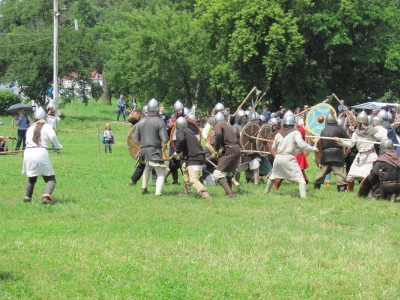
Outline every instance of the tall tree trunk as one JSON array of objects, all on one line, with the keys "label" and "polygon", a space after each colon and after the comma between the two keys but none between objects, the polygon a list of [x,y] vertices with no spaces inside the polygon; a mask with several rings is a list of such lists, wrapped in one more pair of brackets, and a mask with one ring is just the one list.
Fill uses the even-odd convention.
[{"label": "tall tree trunk", "polygon": [[108,79],[103,78],[103,86],[102,102],[105,104],[107,104],[111,105],[111,94],[110,83]]}]

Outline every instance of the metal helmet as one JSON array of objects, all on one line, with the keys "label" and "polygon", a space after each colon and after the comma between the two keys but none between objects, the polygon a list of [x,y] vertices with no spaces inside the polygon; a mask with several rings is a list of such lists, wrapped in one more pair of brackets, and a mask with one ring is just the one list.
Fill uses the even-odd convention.
[{"label": "metal helmet", "polygon": [[295,124],[295,116],[293,115],[289,115],[285,117],[284,116],[283,125],[289,125],[294,126]]},{"label": "metal helmet", "polygon": [[293,115],[295,114],[290,110],[287,110],[289,111],[286,111],[283,117],[284,119],[286,116]]},{"label": "metal helmet", "polygon": [[184,108],[184,106],[180,100],[176,100],[176,102],[174,104],[174,109],[175,111],[179,110],[183,110]]},{"label": "metal helmet", "polygon": [[34,113],[34,119],[38,119],[37,120],[41,119],[45,119],[46,113],[42,107],[40,107],[36,109]]},{"label": "metal helmet", "polygon": [[245,111],[241,109],[236,113],[235,117],[235,121],[236,121],[240,118],[246,115]]},{"label": "metal helmet", "polygon": [[185,107],[184,106],[183,112],[186,117],[188,115],[191,114],[191,110],[189,108]]},{"label": "metal helmet", "polygon": [[368,124],[368,116],[365,111],[363,111],[359,114],[358,114],[357,118],[357,122],[365,124]]},{"label": "metal helmet", "polygon": [[222,121],[225,121],[225,117],[223,113],[222,112],[218,112],[215,116],[214,118],[215,124]]},{"label": "metal helmet", "polygon": [[193,121],[196,121],[196,117],[195,114],[191,113],[188,115],[188,118]]},{"label": "metal helmet", "polygon": [[148,102],[147,107],[148,111],[151,112],[158,112],[159,110],[159,105],[157,100],[153,98]]},{"label": "metal helmet", "polygon": [[142,111],[142,115],[143,115],[147,114],[148,110],[148,106],[146,104],[144,107],[143,105]]},{"label": "metal helmet", "polygon": [[216,104],[214,108],[216,112],[217,111],[221,111],[222,110],[223,111],[225,109],[223,104],[219,102],[219,103]]},{"label": "metal helmet", "polygon": [[272,117],[272,119],[271,117],[268,123],[269,124],[271,124],[277,126],[279,123],[278,119],[276,117]]},{"label": "metal helmet", "polygon": [[383,121],[381,117],[377,115],[373,117],[372,120],[372,124],[375,128],[375,126],[382,125]]},{"label": "metal helmet", "polygon": [[381,155],[390,150],[393,150],[394,148],[392,140],[391,140],[387,138],[383,140],[382,139],[379,150],[379,155]]},{"label": "metal helmet", "polygon": [[246,110],[245,113],[248,117],[250,113],[250,111]]},{"label": "metal helmet", "polygon": [[337,124],[339,127],[343,127],[344,125],[344,123],[342,119],[340,117],[337,122]]},{"label": "metal helmet", "polygon": [[255,111],[251,111],[248,116],[249,123],[250,122],[257,121],[259,118],[259,114]]},{"label": "metal helmet", "polygon": [[183,128],[187,128],[188,127],[188,123],[185,117],[179,117],[176,121],[176,125],[177,129]]},{"label": "metal helmet", "polygon": [[331,112],[326,118],[326,123],[329,124],[337,124],[337,121],[335,117]]},{"label": "metal helmet", "polygon": [[379,111],[377,115],[378,116],[382,118],[384,120],[388,120],[388,114],[386,110],[384,109],[383,109]]},{"label": "metal helmet", "polygon": [[388,121],[389,121],[393,120],[393,116],[391,112],[389,111],[387,112],[388,116]]},{"label": "metal helmet", "polygon": [[261,123],[265,123],[266,122],[266,118],[264,114],[263,116],[261,113],[260,117]]}]

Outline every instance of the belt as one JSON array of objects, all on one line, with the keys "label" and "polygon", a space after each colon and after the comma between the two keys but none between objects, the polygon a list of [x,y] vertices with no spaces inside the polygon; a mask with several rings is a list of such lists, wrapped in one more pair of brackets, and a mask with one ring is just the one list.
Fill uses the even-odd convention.
[{"label": "belt", "polygon": [[358,153],[363,154],[367,155],[374,152],[376,150],[372,149],[364,152],[360,152]]}]

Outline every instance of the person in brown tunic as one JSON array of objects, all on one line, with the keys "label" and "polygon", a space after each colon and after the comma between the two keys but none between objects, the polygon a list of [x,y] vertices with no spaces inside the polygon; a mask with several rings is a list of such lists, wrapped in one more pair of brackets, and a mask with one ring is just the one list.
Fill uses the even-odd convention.
[{"label": "person in brown tunic", "polygon": [[220,153],[220,155],[217,167],[213,173],[213,178],[214,176],[216,182],[221,185],[224,189],[228,198],[234,197],[235,195],[232,189],[232,177],[235,171],[240,158],[240,150],[239,141],[231,126],[227,124],[223,113],[220,112],[215,115],[215,123],[214,127],[215,133],[215,142],[214,147],[216,151],[216,154]]}]

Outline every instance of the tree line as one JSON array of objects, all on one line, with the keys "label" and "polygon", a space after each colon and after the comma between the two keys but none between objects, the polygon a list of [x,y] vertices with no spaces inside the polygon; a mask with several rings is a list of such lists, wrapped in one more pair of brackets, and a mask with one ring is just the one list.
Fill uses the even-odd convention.
[{"label": "tree line", "polygon": [[[59,0],[59,78],[74,72],[81,75],[81,80],[89,82],[89,71],[98,70],[104,76],[103,101],[109,101],[109,94],[134,96],[142,103],[153,97],[169,106],[179,98],[188,106],[197,103],[200,108],[209,108],[219,100],[232,107],[241,102],[253,86],[269,92],[264,99],[273,109],[283,104],[291,107],[320,102],[333,92],[350,104],[381,99],[394,102],[399,98],[400,34],[398,17],[400,10],[398,1],[390,0],[267,0],[101,0]],[[32,99],[42,99],[47,87],[52,83],[52,60],[53,2],[37,0],[2,0],[0,4],[0,55],[0,82],[17,81],[25,86],[25,92]],[[78,20],[79,28],[75,31],[74,20]],[[93,93],[97,99],[102,91]]]}]

